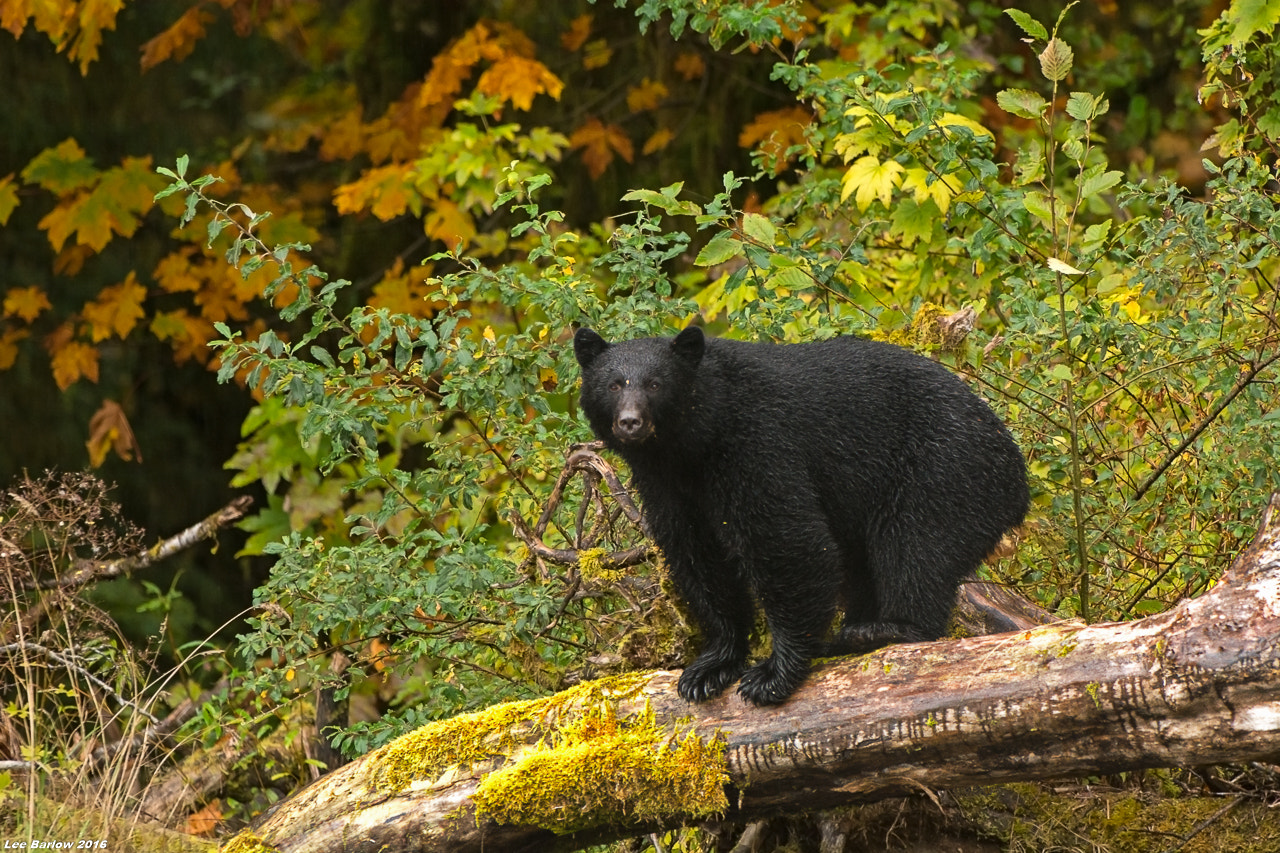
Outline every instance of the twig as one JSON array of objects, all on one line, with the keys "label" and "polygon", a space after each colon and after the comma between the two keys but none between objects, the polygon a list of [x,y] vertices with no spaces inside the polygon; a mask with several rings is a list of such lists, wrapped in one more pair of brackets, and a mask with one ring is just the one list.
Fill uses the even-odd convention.
[{"label": "twig", "polygon": [[200,522],[136,555],[111,562],[100,562],[82,559],[74,562],[72,574],[44,580],[38,583],[39,588],[75,589],[101,579],[113,578],[147,567],[189,547],[199,541],[214,538],[222,528],[243,517],[253,501],[252,497],[245,495],[236,498],[221,509]]},{"label": "twig", "polygon": [[133,709],[154,724],[158,723],[158,719],[148,711],[117,693],[111,686],[68,657],[54,650],[40,644],[28,642],[19,642],[0,646],[0,653],[12,654],[16,652],[38,652],[69,671],[77,673],[98,687],[122,705]]},{"label": "twig", "polygon": [[1165,853],[1178,853],[1185,848],[1194,837],[1224,816],[1239,805],[1247,797],[1239,796],[1228,803],[1208,818],[1198,824],[1175,846],[1163,852]]}]

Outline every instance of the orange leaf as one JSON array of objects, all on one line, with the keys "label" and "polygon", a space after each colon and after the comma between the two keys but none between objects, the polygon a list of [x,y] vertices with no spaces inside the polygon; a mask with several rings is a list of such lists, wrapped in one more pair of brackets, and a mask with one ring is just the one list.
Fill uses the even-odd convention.
[{"label": "orange leaf", "polygon": [[424,225],[426,233],[430,236],[441,241],[451,250],[457,249],[459,245],[468,243],[476,236],[476,228],[470,215],[456,204],[448,199],[439,199],[434,204],[433,209],[425,216]]},{"label": "orange leaf", "polygon": [[199,6],[192,6],[176,22],[163,32],[146,42],[142,47],[141,68],[144,72],[158,64],[169,59],[180,61],[190,55],[196,43],[206,35],[205,24],[214,20],[213,15],[205,11]]},{"label": "orange leaf", "polygon": [[82,314],[89,325],[91,337],[94,343],[107,339],[114,333],[123,340],[145,314],[141,305],[146,296],[146,288],[137,281],[135,273],[130,270],[124,282],[103,289],[97,299],[85,305]]},{"label": "orange leaf", "polygon": [[24,330],[11,329],[0,335],[0,370],[6,370],[13,366],[18,354],[17,343],[29,335],[28,331]]},{"label": "orange leaf", "polygon": [[785,164],[784,156],[789,146],[805,143],[805,130],[812,121],[812,116],[804,107],[795,106],[789,108],[761,113],[741,131],[738,142],[740,146],[747,148],[757,145],[761,152],[775,161],[775,173],[780,172]]},{"label": "orange leaf", "polygon": [[665,148],[671,141],[674,135],[672,131],[668,128],[663,127],[654,132],[646,141],[642,149],[642,153],[646,155]]},{"label": "orange leaf", "polygon": [[412,167],[406,164],[393,164],[365,170],[362,176],[353,182],[337,187],[334,192],[334,204],[339,213],[353,213],[368,209],[380,220],[387,221],[411,209],[416,216],[421,211],[421,197],[411,190],[409,183],[409,172]]},{"label": "orange leaf", "polygon": [[569,29],[562,33],[560,39],[562,46],[566,51],[575,52],[580,49],[590,35],[593,16],[589,14],[583,14],[574,19],[571,23]]},{"label": "orange leaf", "polygon": [[77,244],[90,246],[95,252],[101,251],[112,238],[113,233],[128,237],[135,232],[140,222],[138,215],[150,209],[155,194],[163,185],[163,180],[150,173],[150,158],[126,158],[121,165],[100,174],[95,186],[63,196],[58,205],[41,219],[38,226],[47,231],[48,239],[56,251],[60,251],[70,235],[75,232]]},{"label": "orange leaf", "polygon": [[43,289],[37,286],[30,286],[23,288],[16,288],[9,290],[4,299],[3,308],[4,316],[18,316],[28,323],[32,322],[41,312],[52,307]]},{"label": "orange leaf", "polygon": [[78,341],[70,341],[52,351],[51,363],[55,382],[61,390],[65,390],[73,383],[82,377],[96,384],[99,376],[99,352],[94,346]]},{"label": "orange leaf", "polygon": [[169,342],[173,349],[176,363],[182,364],[191,359],[203,364],[208,362],[212,354],[206,343],[212,339],[215,332],[212,322],[200,317],[192,317],[184,308],[169,312],[159,312],[154,316],[150,327],[153,334],[160,340]]},{"label": "orange leaf", "polygon": [[705,74],[706,68],[705,62],[701,55],[695,52],[690,51],[679,54],[674,64],[674,69],[682,76],[685,81],[690,81],[700,78]]},{"label": "orange leaf", "polygon": [[592,178],[598,178],[612,161],[615,153],[628,162],[632,162],[634,153],[632,143],[623,130],[617,125],[604,125],[597,118],[591,117],[570,136],[570,147],[582,149],[582,156]]},{"label": "orange leaf", "polygon": [[659,81],[654,81],[646,77],[640,84],[629,88],[626,98],[628,107],[631,112],[636,113],[656,108],[667,96],[669,92],[666,86]]},{"label": "orange leaf", "polygon": [[188,817],[183,831],[189,835],[209,837],[214,835],[223,817],[223,813],[220,800],[215,799],[202,809],[194,813]]},{"label": "orange leaf", "polygon": [[11,173],[0,180],[0,226],[7,224],[8,220],[14,209],[18,206],[19,202],[16,185],[12,182],[15,174]]},{"label": "orange leaf", "polygon": [[476,88],[483,93],[499,97],[504,101],[510,101],[516,108],[526,111],[530,109],[534,95],[545,93],[558,100],[564,83],[539,61],[515,55],[505,55],[482,74]]},{"label": "orange leaf", "polygon": [[132,461],[135,452],[139,463],[143,462],[141,452],[124,411],[116,401],[105,399],[100,408],[92,417],[89,425],[90,437],[86,443],[86,447],[89,453],[91,466],[95,468],[102,466],[108,452],[113,449],[123,461]]}]

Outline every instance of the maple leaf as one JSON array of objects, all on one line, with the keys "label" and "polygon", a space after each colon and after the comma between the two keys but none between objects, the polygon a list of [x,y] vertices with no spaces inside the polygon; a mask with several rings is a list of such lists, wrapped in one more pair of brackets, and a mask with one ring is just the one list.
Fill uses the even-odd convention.
[{"label": "maple leaf", "polygon": [[682,77],[687,82],[701,77],[705,74],[706,68],[705,62],[701,55],[691,50],[680,54],[675,61],[674,68]]},{"label": "maple leaf", "polygon": [[89,65],[98,58],[98,49],[102,39],[101,32],[105,30],[114,30],[116,17],[124,5],[124,0],[81,0],[76,16],[77,30],[67,55],[71,58],[79,60],[82,75],[87,75]]},{"label": "maple leaf", "polygon": [[92,417],[89,424],[90,437],[86,442],[86,447],[89,453],[91,466],[95,468],[100,467],[104,462],[108,452],[114,449],[118,456],[125,461],[132,461],[135,454],[139,463],[143,462],[141,452],[126,415],[121,406],[115,400],[105,399],[99,409]]},{"label": "maple leaf", "polygon": [[0,179],[0,226],[6,225],[10,216],[19,203],[17,188],[13,182],[14,174],[10,174]]},{"label": "maple leaf", "polygon": [[887,207],[890,203],[893,189],[901,183],[904,166],[893,160],[888,160],[882,163],[874,156],[866,155],[854,162],[846,172],[842,180],[841,201],[847,199],[850,194],[855,194],[855,201],[860,211],[865,211],[872,201],[878,199]]},{"label": "maple leaf", "polygon": [[476,236],[476,227],[470,215],[452,200],[442,198],[437,200],[423,221],[426,234],[442,242],[451,250],[457,250],[460,244],[467,244]]},{"label": "maple leaf", "polygon": [[663,127],[657,130],[647,139],[642,148],[642,153],[646,155],[665,148],[670,143],[674,136],[673,132],[669,128]]},{"label": "maple leaf", "polygon": [[922,204],[928,200],[932,200],[942,214],[947,213],[950,203],[959,190],[958,180],[949,174],[935,179],[923,168],[916,167],[906,170],[902,185],[902,189],[911,191],[916,202]]},{"label": "maple leaf", "polygon": [[99,377],[99,352],[94,346],[80,341],[70,341],[52,351],[51,365],[55,381],[60,390],[64,391],[72,384],[82,377],[96,383]]},{"label": "maple leaf", "polygon": [[86,304],[81,314],[89,325],[92,341],[96,343],[109,338],[113,333],[123,340],[145,314],[141,305],[146,296],[146,288],[138,282],[134,272],[130,270],[124,282],[103,289],[96,300]]},{"label": "maple leaf", "polygon": [[590,35],[593,18],[592,14],[583,14],[574,19],[571,23],[569,29],[562,33],[560,39],[562,47],[567,51],[574,52],[580,49]]},{"label": "maple leaf", "polygon": [[68,138],[54,147],[45,149],[29,162],[22,172],[22,179],[28,183],[34,183],[45,189],[60,195],[93,184],[100,174],[74,138]]},{"label": "maple leaf", "polygon": [[746,149],[755,146],[768,158],[774,162],[774,173],[779,174],[786,164],[785,154],[792,145],[802,144],[806,141],[805,132],[813,117],[804,107],[796,106],[762,113],[745,126],[739,135],[738,144]]},{"label": "maple leaf", "polygon": [[27,337],[30,333],[26,330],[10,329],[0,335],[0,371],[7,370],[15,363],[19,351],[17,346],[18,342]]},{"label": "maple leaf", "polygon": [[504,102],[509,101],[518,109],[527,111],[531,108],[534,96],[545,93],[558,100],[564,86],[563,82],[539,61],[516,55],[507,55],[494,63],[483,73],[477,83],[477,90],[485,94],[501,98]]},{"label": "maple leaf", "polygon": [[406,273],[402,259],[397,258],[393,265],[384,275],[382,280],[374,286],[368,305],[374,309],[384,308],[393,313],[421,317],[430,316],[435,307],[424,298],[425,288],[422,283],[422,279],[425,274],[421,268],[416,268]]},{"label": "maple leaf", "polygon": [[612,51],[606,39],[598,39],[590,42],[586,45],[582,61],[582,65],[585,70],[591,70],[604,67],[611,61]]},{"label": "maple leaf", "polygon": [[570,137],[570,145],[574,148],[582,149],[582,156],[593,179],[600,177],[613,159],[615,153],[629,163],[633,161],[634,151],[631,141],[619,125],[605,125],[598,119],[593,117],[586,120]]},{"label": "maple leaf", "polygon": [[182,61],[192,52],[196,43],[206,35],[205,25],[215,18],[199,6],[192,6],[166,30],[148,41],[141,47],[142,55],[140,61],[141,68],[144,72],[158,64],[167,60]]},{"label": "maple leaf", "polygon": [[187,246],[162,258],[153,271],[152,276],[161,289],[170,293],[199,291],[202,285],[202,280],[191,263],[190,257],[195,251],[194,246]]},{"label": "maple leaf", "polygon": [[334,191],[334,204],[339,213],[353,213],[368,209],[380,220],[388,221],[410,210],[417,216],[421,210],[421,197],[412,189],[410,177],[412,164],[392,164],[365,170],[361,177],[355,181],[338,186]]},{"label": "maple leaf", "polygon": [[37,286],[30,286],[23,288],[13,288],[6,293],[3,303],[4,316],[20,316],[25,322],[30,323],[43,311],[51,309],[51,305],[43,289]]},{"label": "maple leaf", "polygon": [[640,84],[629,88],[626,97],[628,107],[632,114],[656,108],[669,94],[667,87],[659,81],[654,81],[646,77]]},{"label": "maple leaf", "polygon": [[213,354],[206,343],[213,339],[215,331],[213,323],[203,318],[191,316],[184,308],[169,312],[157,312],[150,325],[151,332],[160,340],[169,341],[174,351],[174,359],[177,364],[182,364],[193,358],[201,364],[207,363]]},{"label": "maple leaf", "polygon": [[252,281],[244,280],[233,269],[234,281],[228,281],[222,278],[207,282],[194,297],[194,302],[200,307],[203,316],[213,322],[224,322],[229,319],[242,320],[248,316],[245,307],[246,299],[236,292],[237,285],[243,285],[251,291],[249,298],[255,297],[260,290]]}]

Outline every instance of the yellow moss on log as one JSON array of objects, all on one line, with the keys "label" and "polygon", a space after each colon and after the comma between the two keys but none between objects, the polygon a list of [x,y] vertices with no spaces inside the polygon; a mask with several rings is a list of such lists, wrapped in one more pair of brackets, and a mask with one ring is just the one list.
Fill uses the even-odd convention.
[{"label": "yellow moss on log", "polygon": [[276,849],[265,844],[260,838],[249,831],[244,831],[234,836],[220,848],[220,853],[276,853]]},{"label": "yellow moss on log", "polygon": [[724,812],[728,805],[723,788],[727,782],[723,737],[715,737],[708,744],[692,732],[682,738],[657,726],[650,711],[631,721],[619,721],[610,703],[588,711],[558,733],[551,744],[543,744],[523,754],[518,760],[484,777],[473,798],[478,814],[487,815],[499,822],[535,826],[562,833],[631,820],[652,820],[678,815],[704,817]]}]

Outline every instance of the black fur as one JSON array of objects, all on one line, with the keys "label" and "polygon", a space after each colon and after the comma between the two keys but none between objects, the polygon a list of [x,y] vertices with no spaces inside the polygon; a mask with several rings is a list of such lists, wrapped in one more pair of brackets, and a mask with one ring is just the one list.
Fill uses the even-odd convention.
[{"label": "black fur", "polygon": [[[708,337],[692,326],[673,338],[646,338],[610,344],[590,329],[579,329],[573,343],[582,371],[582,407],[596,435],[629,463],[652,536],[663,552],[671,577],[705,636],[701,653],[679,678],[679,693],[689,701],[708,700],[741,676],[740,693],[758,706],[785,702],[807,675],[811,658],[825,651],[868,651],[893,642],[932,640],[944,633],[960,581],[990,553],[1005,532],[1021,523],[1029,504],[1024,461],[1010,434],[985,403],[956,376],[929,359],[892,345],[850,337],[798,345],[755,344]],[[755,598],[762,603],[772,637],[772,655],[750,669],[745,668]],[[844,621],[834,644],[823,643],[839,606]]]}]

